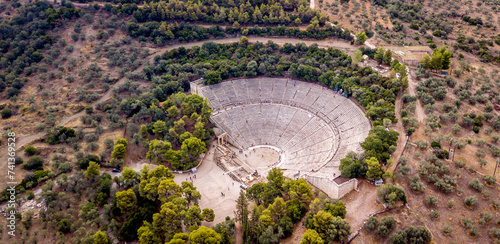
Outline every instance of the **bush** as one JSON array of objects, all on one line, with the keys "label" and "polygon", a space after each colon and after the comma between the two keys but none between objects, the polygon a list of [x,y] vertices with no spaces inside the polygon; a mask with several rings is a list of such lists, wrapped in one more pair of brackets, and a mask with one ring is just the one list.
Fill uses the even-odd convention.
[{"label": "bush", "polygon": [[425,197],[425,201],[424,199],[426,205],[431,206],[436,206],[438,202],[438,200],[435,196],[431,196],[429,195]]},{"label": "bush", "polygon": [[443,159],[448,159],[449,155],[449,152],[446,150],[440,150],[435,153],[438,158]]},{"label": "bush", "polygon": [[11,109],[7,108],[6,108],[2,110],[1,115],[2,119],[6,119],[11,117],[12,116],[12,112]]},{"label": "bush", "polygon": [[496,240],[500,239],[500,228],[495,228],[491,229],[489,233],[490,235],[491,236],[496,239],[498,239]]},{"label": "bush", "polygon": [[430,214],[431,218],[436,219],[440,217],[440,215],[439,211],[433,210],[431,210]]},{"label": "bush", "polygon": [[59,227],[58,231],[64,233],[69,233],[71,230],[71,221],[70,221],[67,219],[63,219],[57,223],[58,228]]},{"label": "bush", "polygon": [[388,228],[386,229],[393,230],[396,226],[396,222],[393,217],[389,216],[385,217],[383,217],[380,222],[380,224],[385,226]]},{"label": "bush", "polygon": [[464,203],[466,206],[471,208],[476,206],[478,202],[478,201],[477,197],[473,196],[469,196],[464,199]]},{"label": "bush", "polygon": [[468,233],[471,237],[475,237],[479,235],[479,233],[476,229],[475,227],[471,227],[468,232]]},{"label": "bush", "polygon": [[418,192],[422,192],[424,190],[424,186],[418,174],[411,176],[409,180],[410,180],[410,183],[409,187],[414,191]]},{"label": "bush", "polygon": [[32,156],[36,154],[36,152],[37,152],[35,147],[31,145],[27,146],[24,150],[25,154],[28,156]]},{"label": "bush", "polygon": [[440,143],[435,141],[434,141],[432,142],[431,143],[431,147],[434,148],[439,148],[440,150],[441,146]]},{"label": "bush", "polygon": [[483,186],[477,178],[476,178],[472,180],[468,183],[469,187],[470,187],[476,190],[477,191],[481,191],[481,190]]},{"label": "bush", "polygon": [[28,200],[30,200],[34,199],[35,195],[33,191],[29,190],[27,192],[26,190],[26,195]]},{"label": "bush", "polygon": [[378,219],[372,216],[368,219],[368,220],[366,224],[365,223],[365,228],[370,231],[372,231],[378,227],[379,223]]},{"label": "bush", "polygon": [[468,228],[472,228],[473,226],[473,220],[469,218],[463,217],[461,219],[461,223],[464,227]]},{"label": "bush", "polygon": [[484,190],[481,192],[482,197],[486,199],[488,199],[490,197],[490,193],[488,191]]},{"label": "bush", "polygon": [[447,202],[447,206],[450,210],[451,209],[455,206],[455,202],[452,200],[451,200]]},{"label": "bush", "polygon": [[443,234],[447,235],[451,234],[454,230],[451,226],[447,225],[445,225],[442,229]]},{"label": "bush", "polygon": [[[416,243],[427,244],[431,242],[432,238],[430,231],[426,228],[422,226],[415,227],[411,226],[408,226],[407,228],[403,230],[399,230],[392,235],[391,235],[390,239],[390,243],[397,244],[408,243]],[[410,242],[410,240],[414,240],[412,241]]]},{"label": "bush", "polygon": [[22,165],[23,169],[29,170],[36,169],[43,166],[44,160],[39,156],[33,156],[24,164]]},{"label": "bush", "polygon": [[459,161],[455,161],[455,165],[457,168],[461,168],[465,167],[466,163],[466,162]]},{"label": "bush", "polygon": [[427,148],[428,144],[427,141],[421,140],[417,140],[415,143],[417,144],[418,148],[423,150]]},{"label": "bush", "polygon": [[492,176],[485,175],[484,178],[484,180],[487,184],[492,185],[495,183],[496,183],[496,178]]},{"label": "bush", "polygon": [[483,225],[490,223],[493,219],[493,216],[487,212],[485,212],[483,211],[480,216],[482,217],[480,218],[479,222],[482,226]]},{"label": "bush", "polygon": [[390,209],[393,205],[399,201],[402,201],[404,205],[405,204],[407,203],[407,199],[403,188],[400,186],[393,185],[392,183],[386,183],[388,184],[384,184],[377,189],[377,195],[381,202],[387,204]]}]

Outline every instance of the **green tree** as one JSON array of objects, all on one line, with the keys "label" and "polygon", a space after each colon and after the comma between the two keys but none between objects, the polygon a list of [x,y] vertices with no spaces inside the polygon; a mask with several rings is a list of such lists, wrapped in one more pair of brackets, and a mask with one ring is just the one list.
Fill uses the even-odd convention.
[{"label": "green tree", "polygon": [[431,69],[432,65],[431,57],[427,54],[425,54],[420,62],[424,68],[429,69]]},{"label": "green tree", "polygon": [[450,68],[450,64],[451,56],[452,56],[451,52],[447,50],[445,46],[444,45],[439,48],[440,49],[435,50],[434,54],[435,53],[439,53],[441,56],[441,61],[442,69],[448,69]]},{"label": "green tree", "polygon": [[323,240],[316,231],[312,229],[308,229],[304,234],[300,244],[323,244],[324,242]]},{"label": "green tree", "polygon": [[331,221],[334,217],[328,212],[322,210],[313,216],[313,222],[314,230],[316,230],[322,239],[326,240],[327,238],[327,234],[328,230],[330,227],[330,223]]},{"label": "green tree", "polygon": [[27,146],[24,150],[24,151],[27,156],[31,156],[35,154],[36,154],[37,150],[36,152],[36,148],[32,145]]},{"label": "green tree", "polygon": [[115,145],[121,144],[125,146],[126,147],[128,146],[128,142],[127,139],[123,138],[119,138],[115,141]]},{"label": "green tree", "polygon": [[100,230],[96,232],[93,237],[93,243],[96,244],[107,244],[109,243],[108,239],[107,234]]},{"label": "green tree", "polygon": [[147,137],[148,130],[146,125],[142,124],[140,128],[140,129],[139,133],[142,138],[144,139],[148,138]]},{"label": "green tree", "polygon": [[121,159],[125,157],[127,151],[126,150],[126,146],[125,146],[122,144],[116,144],[114,147],[114,149],[111,154],[113,158]]},{"label": "green tree", "polygon": [[346,241],[350,234],[350,225],[347,220],[344,219],[340,217],[333,217],[330,222],[329,228],[328,228],[327,232],[328,240],[335,241]]},{"label": "green tree", "polygon": [[2,119],[6,119],[11,117],[12,115],[12,110],[8,108],[6,108],[2,110],[1,115]]},{"label": "green tree", "polygon": [[333,204],[329,203],[326,203],[324,209],[323,207],[323,211],[329,212],[332,216],[337,217],[345,218],[345,216],[347,212],[345,206],[342,201],[338,200]]},{"label": "green tree", "polygon": [[220,234],[216,233],[213,229],[202,226],[197,229],[189,234],[189,239],[190,243],[197,244],[218,244],[220,243],[222,238],[221,238]]},{"label": "green tree", "polygon": [[386,203],[390,209],[393,205],[399,201],[402,201],[404,205],[405,204],[407,203],[406,195],[405,194],[404,189],[400,186],[393,185],[392,183],[386,183],[388,184],[384,184],[377,189],[377,195],[381,202]]},{"label": "green tree", "polygon": [[244,36],[240,38],[239,45],[243,47],[246,47],[249,43],[249,39],[245,36]]},{"label": "green tree", "polygon": [[194,137],[190,137],[182,142],[181,149],[182,151],[188,155],[191,160],[194,160],[198,158],[202,153],[206,152],[206,144],[198,138]]},{"label": "green tree", "polygon": [[193,201],[195,205],[198,205],[198,202],[201,198],[201,194],[195,189],[197,188],[193,186],[193,183],[184,181],[181,184],[182,192],[184,193],[184,197],[187,201],[188,205],[189,204]]},{"label": "green tree", "polygon": [[137,172],[131,168],[125,167],[124,167],[121,173],[120,180],[121,181],[123,182],[123,186],[126,187],[133,185],[136,180],[137,176]]},{"label": "green tree", "polygon": [[300,203],[307,204],[310,202],[313,196],[312,189],[312,187],[308,185],[306,181],[304,179],[300,179],[298,180],[287,180],[283,183],[282,184],[284,189],[290,197],[292,201],[293,200],[299,201]]},{"label": "green tree", "polygon": [[157,120],[153,125],[153,133],[154,133],[158,136],[162,137],[167,130],[167,127],[165,122],[161,120]]},{"label": "green tree", "polygon": [[115,197],[116,195],[116,204],[118,208],[120,208],[121,212],[127,214],[132,213],[136,210],[137,206],[137,200],[135,192],[131,189],[127,189],[129,190],[116,192]]},{"label": "green tree", "polygon": [[384,54],[385,53],[383,48],[380,47],[380,49],[379,47],[374,55],[374,59],[380,63],[382,63],[383,62]]},{"label": "green tree", "polygon": [[179,112],[177,106],[173,105],[169,107],[166,112],[167,112],[167,117],[171,118],[174,119],[172,118],[177,118],[179,114]]},{"label": "green tree", "polygon": [[168,151],[172,149],[172,146],[170,142],[167,142],[155,139],[155,140],[150,141],[149,146],[149,150],[146,156],[148,160],[157,162],[161,162],[163,158],[163,155],[167,153]]},{"label": "green tree", "polygon": [[194,136],[202,140],[204,140],[206,136],[205,135],[206,131],[205,130],[205,126],[203,122],[200,121],[195,124],[195,129],[193,133]]},{"label": "green tree", "polygon": [[212,71],[210,70],[205,73],[203,77],[205,85],[206,84],[210,84],[208,85],[216,84],[222,81],[221,73],[217,71]]},{"label": "green tree", "polygon": [[383,62],[384,64],[388,64],[388,66],[391,62],[392,58],[392,53],[390,49],[387,49],[384,54],[383,57]]},{"label": "green tree", "polygon": [[241,223],[243,234],[243,243],[249,243],[250,241],[250,225],[248,215],[249,215],[248,206],[248,201],[246,197],[246,195],[241,189],[240,192],[238,199],[236,201],[235,219]]},{"label": "green tree", "polygon": [[361,63],[363,53],[362,52],[361,50],[357,50],[353,55],[352,59],[352,63],[355,64],[359,63],[360,61]]},{"label": "green tree", "polygon": [[368,38],[365,32],[360,32],[356,33],[356,44],[359,45],[364,44],[365,42]]},{"label": "green tree", "polygon": [[366,176],[367,166],[365,161],[359,159],[357,154],[354,152],[349,152],[346,156],[345,158],[341,159],[340,165],[339,168],[341,172],[342,177],[349,178],[357,178],[364,177]]},{"label": "green tree", "polygon": [[90,164],[89,165],[87,169],[84,174],[85,174],[85,176],[91,180],[93,180],[98,176],[100,175],[100,165],[97,163],[92,161],[88,163]]},{"label": "green tree", "polygon": [[374,157],[371,157],[364,160],[367,166],[367,170],[366,177],[368,180],[376,180],[381,179],[384,172],[381,168],[381,166],[378,160]]}]

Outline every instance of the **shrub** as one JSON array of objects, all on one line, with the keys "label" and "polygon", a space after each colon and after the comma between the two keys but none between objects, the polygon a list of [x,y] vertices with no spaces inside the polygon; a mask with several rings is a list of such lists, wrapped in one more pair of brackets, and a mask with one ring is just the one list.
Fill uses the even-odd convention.
[{"label": "shrub", "polygon": [[449,156],[449,152],[446,150],[438,150],[440,151],[436,151],[436,153],[435,153],[438,158],[443,159],[448,159]]},{"label": "shrub", "polygon": [[434,141],[432,142],[431,143],[431,147],[434,148],[439,148],[440,150],[441,146],[440,143],[435,141]]},{"label": "shrub", "polygon": [[36,152],[37,152],[35,147],[31,145],[27,146],[24,150],[25,154],[28,156],[32,156],[36,154]]},{"label": "shrub", "polygon": [[447,225],[445,225],[442,229],[443,234],[447,235],[451,234],[454,230],[451,226]]},{"label": "shrub", "polygon": [[481,192],[482,197],[486,199],[488,199],[490,195],[490,193],[488,191],[484,190]]},{"label": "shrub", "polygon": [[440,217],[440,215],[439,211],[433,210],[432,209],[430,213],[431,217],[431,218],[436,219]]},{"label": "shrub", "polygon": [[471,227],[468,232],[469,235],[473,237],[475,237],[479,235],[479,233],[476,229],[475,227]]},{"label": "shrub", "polygon": [[469,196],[464,199],[464,203],[466,206],[471,208],[476,206],[478,202],[478,201],[477,197],[473,196]]},{"label": "shrub", "polygon": [[27,170],[37,169],[38,168],[43,166],[44,160],[39,156],[32,156],[24,165],[23,163],[23,168]]},{"label": "shrub", "polygon": [[380,222],[380,224],[386,226],[389,230],[393,230],[396,226],[396,222],[393,217],[389,216],[385,217],[383,217]]},{"label": "shrub", "polygon": [[464,227],[469,228],[473,227],[473,220],[469,218],[464,217],[461,219],[461,223]]},{"label": "shrub", "polygon": [[415,142],[419,148],[420,149],[424,150],[425,149],[429,146],[428,145],[427,141],[422,140],[418,140]]},{"label": "shrub", "polygon": [[434,196],[429,195],[425,197],[425,204],[429,206],[436,206],[438,202],[438,199]]},{"label": "shrub", "polygon": [[495,228],[491,229],[489,233],[490,235],[491,236],[496,239],[498,239],[496,240],[500,239],[500,228]]},{"label": "shrub", "polygon": [[26,190],[26,195],[28,200],[30,200],[34,199],[35,195],[33,191],[29,190],[27,192]]},{"label": "shrub", "polygon": [[367,223],[365,224],[365,228],[370,231],[372,231],[378,227],[379,223],[378,219],[372,216],[367,220]]},{"label": "shrub", "polygon": [[466,163],[466,162],[459,161],[455,161],[455,165],[457,168],[461,168],[465,167]]},{"label": "shrub", "polygon": [[480,224],[484,225],[491,222],[493,220],[493,216],[487,212],[483,211],[480,216],[481,216],[481,217],[479,221]]},{"label": "shrub", "polygon": [[386,226],[382,225],[380,225],[377,229],[375,233],[376,233],[377,236],[382,237],[386,237],[388,236],[390,232],[388,228]]},{"label": "shrub", "polygon": [[405,203],[406,205],[407,201],[406,195],[403,188],[400,186],[393,185],[392,183],[383,184],[383,185],[377,189],[377,195],[381,201],[382,203],[386,203],[390,209],[393,205],[399,201],[402,201],[404,205]]},{"label": "shrub", "polygon": [[6,119],[11,117],[12,115],[12,110],[8,108],[6,108],[2,110],[1,115],[2,119]]},{"label": "shrub", "polygon": [[472,180],[468,183],[469,187],[470,187],[476,190],[477,191],[481,191],[481,190],[483,186],[477,178],[476,178]]},{"label": "shrub", "polygon": [[452,200],[451,200],[447,202],[447,206],[450,210],[451,209],[455,206],[455,202]]},{"label": "shrub", "polygon": [[71,221],[67,219],[63,219],[57,223],[58,228],[59,227],[58,231],[64,233],[69,233],[71,230]]},{"label": "shrub", "polygon": [[496,182],[496,178],[492,176],[485,175],[484,178],[484,180],[487,184],[492,185]]},{"label": "shrub", "polygon": [[469,171],[470,173],[474,173],[478,171],[477,170],[474,166],[470,166],[472,167],[469,167]]},{"label": "shrub", "polygon": [[[492,205],[495,210],[498,210],[500,207],[500,201],[492,200]],[[500,225],[500,221],[498,224]]]},{"label": "shrub", "polygon": [[407,228],[403,230],[399,230],[390,236],[390,243],[398,244],[401,243],[410,243],[409,240],[415,240],[415,244],[418,239],[418,243],[427,244],[431,242],[432,238],[430,231],[426,228],[422,226],[415,227],[411,226],[408,226]]},{"label": "shrub", "polygon": [[424,190],[424,186],[418,174],[411,176],[409,180],[410,180],[410,184],[409,187],[414,191],[418,192],[422,192]]}]

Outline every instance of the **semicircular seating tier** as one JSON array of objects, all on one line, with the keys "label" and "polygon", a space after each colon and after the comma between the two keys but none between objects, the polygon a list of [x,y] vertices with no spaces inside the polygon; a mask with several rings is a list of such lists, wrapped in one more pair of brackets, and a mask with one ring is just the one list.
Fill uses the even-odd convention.
[{"label": "semicircular seating tier", "polygon": [[232,144],[243,149],[261,145],[275,146],[281,150],[281,159],[280,168],[292,171],[316,172],[320,170],[328,175],[339,173],[338,168],[339,162],[348,152],[353,151],[358,153],[362,151],[360,144],[366,138],[371,127],[370,121],[366,117],[364,113],[356,104],[332,90],[315,84],[282,78],[253,78],[245,79],[230,80],[214,85],[206,86],[199,88],[198,93],[208,99],[214,111],[211,118],[216,125],[227,133]]}]

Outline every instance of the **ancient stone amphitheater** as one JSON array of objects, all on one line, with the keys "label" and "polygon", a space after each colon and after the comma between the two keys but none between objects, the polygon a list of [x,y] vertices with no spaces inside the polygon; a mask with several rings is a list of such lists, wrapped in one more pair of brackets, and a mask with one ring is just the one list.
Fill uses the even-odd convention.
[{"label": "ancient stone amphitheater", "polygon": [[331,197],[339,198],[357,187],[357,180],[342,179],[338,168],[340,161],[348,152],[353,151],[358,153],[362,151],[360,144],[366,138],[371,127],[370,121],[366,118],[364,112],[353,102],[332,90],[315,84],[282,78],[255,78],[247,79],[229,80],[216,85],[204,86],[199,82],[192,83],[192,91],[208,99],[213,109],[212,121],[227,134],[230,143],[241,150],[262,146],[275,148],[281,155],[281,160],[277,166],[281,168],[286,176],[293,178],[303,178],[322,190]]}]

